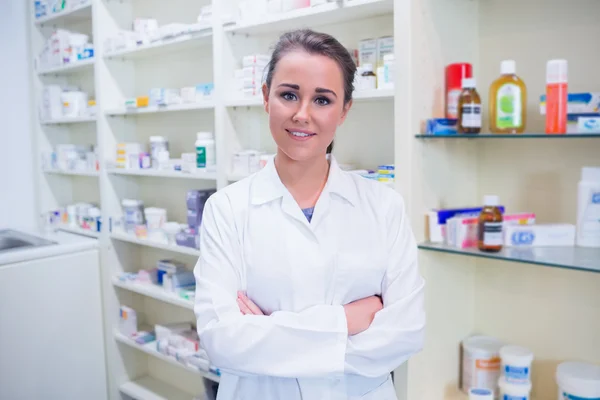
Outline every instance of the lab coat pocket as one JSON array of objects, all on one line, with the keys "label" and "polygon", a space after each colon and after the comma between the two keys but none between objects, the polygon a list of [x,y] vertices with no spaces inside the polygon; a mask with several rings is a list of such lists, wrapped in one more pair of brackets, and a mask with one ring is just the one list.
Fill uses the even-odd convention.
[{"label": "lab coat pocket", "polygon": [[385,271],[385,267],[379,257],[373,252],[369,252],[365,251],[361,252],[347,252],[342,251],[337,256],[337,280],[340,288],[340,292],[344,294],[344,304],[348,302],[375,295],[381,295],[381,285]]}]

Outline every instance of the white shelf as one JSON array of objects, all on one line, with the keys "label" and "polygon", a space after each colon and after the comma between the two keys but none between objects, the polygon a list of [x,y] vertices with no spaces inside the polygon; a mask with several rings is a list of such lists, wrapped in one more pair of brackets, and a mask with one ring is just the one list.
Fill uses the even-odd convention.
[{"label": "white shelf", "polygon": [[119,169],[116,168],[108,170],[109,174],[148,177],[167,178],[182,179],[203,180],[217,180],[217,173],[213,172],[189,173],[177,171],[163,171],[155,169],[142,169],[138,170],[130,169]]},{"label": "white shelf", "polygon": [[78,227],[74,227],[67,225],[60,225],[56,227],[58,230],[67,232],[81,235],[94,238],[99,238],[101,233],[86,229],[85,229]]},{"label": "white shelf", "polygon": [[126,382],[119,387],[120,392],[137,400],[191,400],[195,395],[183,391],[149,376],[145,376],[135,381]]},{"label": "white shelf", "polygon": [[154,57],[174,52],[180,52],[197,49],[203,46],[212,44],[212,29],[208,27],[205,31],[192,34],[183,35],[172,39],[166,39],[149,44],[140,46],[133,48],[128,48],[107,53],[103,56],[108,59],[118,58],[120,59],[129,60]]},{"label": "white shelf", "polygon": [[248,34],[261,34],[292,30],[298,28],[309,26],[313,27],[318,26],[335,24],[389,13],[393,11],[393,0],[355,0],[353,1],[347,1],[347,6],[341,6],[336,2],[327,3],[319,6],[303,8],[289,12],[267,16],[264,20],[254,23],[230,25],[224,28],[225,32],[230,32]]},{"label": "white shelf", "polygon": [[225,100],[225,107],[254,107],[263,106],[263,100],[262,96],[258,96],[254,97],[246,97],[232,98]]},{"label": "white shelf", "polygon": [[219,376],[213,373],[180,363],[173,357],[168,356],[161,353],[156,350],[156,341],[140,345],[133,340],[120,333],[119,331],[115,330],[114,335],[116,340],[133,348],[143,352],[161,360],[180,367],[191,372],[198,374],[218,383],[220,379]]},{"label": "white shelf", "polygon": [[144,107],[132,109],[115,109],[107,111],[105,115],[114,116],[123,116],[130,115],[149,114],[171,112],[190,111],[197,110],[210,109],[214,108],[214,102],[210,101],[197,103],[162,106],[161,107],[155,106]]},{"label": "white shelf", "polygon": [[96,122],[96,117],[76,117],[74,118],[59,118],[59,119],[40,121],[43,125],[66,124],[85,123]]},{"label": "white shelf", "polygon": [[[358,91],[353,92],[353,100],[356,102],[362,102],[384,100],[389,100],[394,98],[394,89],[374,89],[376,90]],[[262,96],[257,96],[255,97],[248,97],[230,98],[225,101],[225,107],[261,107],[264,105]]]},{"label": "white shelf", "polygon": [[196,249],[175,245],[170,245],[151,241],[147,239],[140,239],[132,235],[124,233],[111,233],[110,237],[113,239],[127,242],[144,246],[168,251],[176,253],[184,254],[199,257],[200,255],[200,251]]},{"label": "white shelf", "polygon": [[73,176],[94,177],[98,177],[99,175],[99,171],[74,171],[66,170],[50,169],[46,169],[45,168],[44,173],[48,174],[67,175]]},{"label": "white shelf", "polygon": [[62,11],[57,13],[50,14],[40,18],[36,19],[34,18],[36,25],[43,25],[48,23],[57,24],[69,23],[76,22],[84,20],[91,20],[92,10],[92,5],[90,0],[88,3],[75,7],[71,9]]},{"label": "white shelf", "polygon": [[114,286],[150,297],[155,299],[181,307],[191,310],[195,307],[192,301],[184,299],[173,293],[168,292],[158,285],[132,282],[126,282],[121,280],[117,277],[113,277],[112,281]]},{"label": "white shelf", "polygon": [[82,61],[77,62],[55,67],[47,68],[43,68],[37,71],[38,75],[42,76],[47,75],[60,75],[77,72],[92,70],[95,60],[94,58],[90,58]]}]

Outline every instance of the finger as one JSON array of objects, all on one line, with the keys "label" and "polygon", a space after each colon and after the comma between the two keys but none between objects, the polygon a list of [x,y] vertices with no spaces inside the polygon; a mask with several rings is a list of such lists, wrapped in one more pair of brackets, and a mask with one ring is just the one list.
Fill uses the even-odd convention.
[{"label": "finger", "polygon": [[246,305],[251,311],[254,315],[264,315],[261,309],[245,295],[241,295],[240,298]]},{"label": "finger", "polygon": [[239,299],[237,299],[237,303],[243,315],[252,314],[251,310],[247,307],[245,303],[244,303]]}]

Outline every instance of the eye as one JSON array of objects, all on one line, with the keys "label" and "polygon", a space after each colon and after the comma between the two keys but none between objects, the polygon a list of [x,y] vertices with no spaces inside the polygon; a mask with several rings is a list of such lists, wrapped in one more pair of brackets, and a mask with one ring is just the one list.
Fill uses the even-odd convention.
[{"label": "eye", "polygon": [[284,100],[291,101],[297,100],[297,95],[291,92],[285,92],[281,94],[281,96]]},{"label": "eye", "polygon": [[326,97],[318,97],[315,101],[316,104],[322,106],[328,105],[330,104],[330,100]]}]

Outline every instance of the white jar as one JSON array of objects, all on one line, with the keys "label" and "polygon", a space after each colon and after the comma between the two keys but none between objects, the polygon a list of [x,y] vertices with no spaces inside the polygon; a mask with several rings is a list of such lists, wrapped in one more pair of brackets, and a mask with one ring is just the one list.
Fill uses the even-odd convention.
[{"label": "white jar", "polygon": [[197,132],[197,139],[195,143],[196,151],[196,165],[198,169],[214,169],[216,162],[216,155],[215,140],[212,132]]},{"label": "white jar", "polygon": [[147,227],[148,231],[153,231],[162,229],[164,224],[166,223],[167,217],[167,213],[166,209],[153,207],[149,207],[144,209],[144,213],[147,223]]},{"label": "white jar", "polygon": [[563,362],[557,368],[556,375],[556,379],[559,387],[558,400],[569,400],[573,399],[590,400],[600,400],[600,366],[581,362]]},{"label": "white jar", "polygon": [[471,388],[469,391],[469,400],[494,400],[494,395],[493,391],[489,389],[479,388]]},{"label": "white jar", "polygon": [[498,380],[498,385],[500,389],[500,400],[530,400],[530,394],[532,386],[531,382],[522,383],[520,384],[510,383],[505,380],[503,376]]},{"label": "white jar", "polygon": [[518,346],[505,346],[500,349],[500,355],[502,366],[502,374],[507,382],[516,384],[520,384],[530,382],[531,378],[531,364],[533,360],[533,354],[529,349]]},{"label": "white jar", "polygon": [[582,167],[581,179],[578,186],[577,232],[576,239],[577,246],[586,247],[600,247],[600,168]]},{"label": "white jar", "polygon": [[169,149],[168,143],[167,139],[161,136],[150,136],[150,145],[152,164],[152,168],[158,168],[159,160],[159,152],[164,151],[168,151]]},{"label": "white jar", "polygon": [[127,199],[123,199],[122,203],[124,219],[124,228],[126,232],[131,233],[135,231],[136,226],[145,224],[143,208],[143,202],[139,200]]},{"label": "white jar", "polygon": [[493,390],[495,396],[497,392],[497,383],[500,376],[500,361],[499,350],[504,344],[497,339],[485,336],[473,336],[463,341],[462,389],[467,393],[472,388],[483,388]]}]

